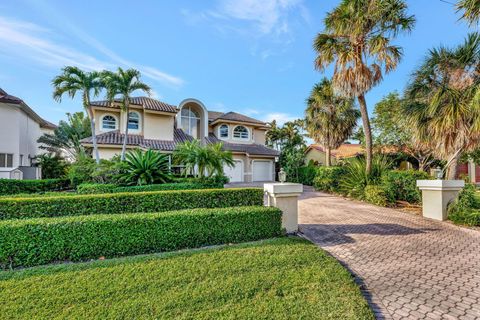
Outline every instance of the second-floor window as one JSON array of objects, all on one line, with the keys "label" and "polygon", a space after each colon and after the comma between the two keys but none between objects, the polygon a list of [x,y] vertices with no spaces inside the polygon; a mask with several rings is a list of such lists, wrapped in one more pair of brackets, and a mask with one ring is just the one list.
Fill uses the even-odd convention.
[{"label": "second-floor window", "polygon": [[7,153],[0,153],[0,167],[13,167],[13,154]]},{"label": "second-floor window", "polygon": [[102,118],[102,129],[107,130],[115,130],[116,128],[116,118],[110,115],[107,115]]},{"label": "second-floor window", "polygon": [[134,130],[139,130],[140,126],[140,117],[139,113],[135,112],[131,112],[129,113],[128,128]]},{"label": "second-floor window", "polygon": [[181,113],[181,125],[183,130],[188,134],[197,139],[200,138],[200,118],[197,112],[189,107],[183,107]]},{"label": "second-floor window", "polygon": [[228,138],[229,134],[229,130],[228,125],[224,125],[226,124],[222,125],[221,125],[219,129],[219,134],[220,138]]},{"label": "second-floor window", "polygon": [[243,126],[236,126],[233,131],[233,137],[237,139],[242,139],[246,140],[249,139],[249,132],[247,128]]}]

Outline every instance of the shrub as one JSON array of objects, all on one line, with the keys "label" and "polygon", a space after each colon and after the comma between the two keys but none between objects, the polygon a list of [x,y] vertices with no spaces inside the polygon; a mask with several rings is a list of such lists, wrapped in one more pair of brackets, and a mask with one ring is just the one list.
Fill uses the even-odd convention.
[{"label": "shrub", "polygon": [[70,181],[71,185],[75,187],[80,184],[85,183],[89,183],[94,182],[94,175],[96,167],[95,161],[90,157],[84,157],[80,158],[75,162],[70,165],[67,172],[67,177]]},{"label": "shrub", "polygon": [[297,173],[297,179],[294,179],[296,180],[291,182],[294,182],[312,186],[314,185],[314,180],[317,174],[317,169],[320,168],[314,165],[313,165],[309,165],[298,168]]},{"label": "shrub", "polygon": [[365,201],[366,201],[379,206],[386,206],[387,204],[387,198],[385,194],[385,190],[380,186],[376,185],[369,185],[365,187],[364,193],[364,197]]},{"label": "shrub", "polygon": [[270,207],[242,207],[244,208],[201,209],[154,213],[111,215],[96,215],[73,217],[46,218],[10,221],[0,221],[0,266],[4,269],[21,266],[25,267],[66,260],[77,261],[124,255],[132,255],[166,251],[256,240],[275,237],[281,235],[281,210]]},{"label": "shrub", "polygon": [[464,189],[460,193],[457,199],[448,206],[448,218],[455,223],[473,226],[480,226],[480,201],[477,199],[475,186],[472,184],[466,184]]},{"label": "shrub", "polygon": [[125,171],[120,174],[120,181],[127,185],[146,185],[158,183],[165,183],[170,180],[169,157],[167,154],[163,154],[157,151],[151,150],[144,151],[139,149],[135,149],[127,153],[125,157]]},{"label": "shrub", "polygon": [[37,198],[22,198],[0,199],[0,219],[5,219],[47,217],[75,215],[106,214],[145,212],[160,212],[184,209],[229,207],[263,205],[263,189],[245,189],[222,189],[144,192],[84,195]]},{"label": "shrub", "polygon": [[55,179],[64,178],[66,171],[68,167],[68,163],[65,162],[63,158],[59,157],[59,156],[46,153],[36,157],[37,163],[41,168],[42,179]]},{"label": "shrub", "polygon": [[24,180],[4,179],[0,179],[0,195],[11,195],[23,193],[24,194],[45,192],[62,190],[68,188],[69,181],[64,179],[54,179],[32,180]]},{"label": "shrub", "polygon": [[318,167],[316,170],[316,175],[313,180],[313,184],[315,189],[323,191],[334,192],[339,192],[339,183],[345,173],[344,167],[336,167]]},{"label": "shrub", "polygon": [[[185,182],[181,183],[177,183],[157,184],[141,186],[129,186],[123,187],[112,184],[82,184],[77,187],[78,194],[91,194],[110,193],[133,192],[161,191],[178,190],[210,189],[219,188],[217,184],[204,184],[197,182]],[[223,184],[222,184],[220,188],[223,188]]]},{"label": "shrub", "polygon": [[385,194],[389,203],[395,203],[397,200],[404,201],[414,204],[421,203],[421,193],[416,184],[416,180],[421,180],[432,179],[428,173],[421,171],[416,171],[412,170],[402,171],[393,170],[384,172],[381,179],[381,184],[385,190]]}]

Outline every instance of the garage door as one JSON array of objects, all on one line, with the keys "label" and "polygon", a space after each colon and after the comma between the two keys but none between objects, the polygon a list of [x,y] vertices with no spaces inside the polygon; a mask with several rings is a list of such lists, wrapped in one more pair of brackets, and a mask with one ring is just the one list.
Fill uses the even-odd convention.
[{"label": "garage door", "polygon": [[233,168],[228,166],[224,166],[224,173],[230,180],[230,182],[243,182],[243,162],[241,161],[236,160],[235,162],[235,166]]},{"label": "garage door", "polygon": [[268,160],[255,160],[253,163],[253,181],[272,181],[273,162]]}]

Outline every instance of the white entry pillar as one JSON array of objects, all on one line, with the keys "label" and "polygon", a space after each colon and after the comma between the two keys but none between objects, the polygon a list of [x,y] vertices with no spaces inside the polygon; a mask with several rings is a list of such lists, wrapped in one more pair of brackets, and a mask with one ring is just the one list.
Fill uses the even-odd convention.
[{"label": "white entry pillar", "polygon": [[449,203],[455,199],[463,188],[465,184],[464,180],[417,180],[417,186],[422,192],[422,215],[425,217],[437,220],[443,221],[447,219],[447,207]]},{"label": "white entry pillar", "polygon": [[287,183],[266,183],[264,186],[264,190],[267,194],[267,206],[271,206],[279,208],[283,212],[282,217],[282,226],[286,231],[288,233],[296,233],[298,230],[298,197],[303,191],[303,184]]}]

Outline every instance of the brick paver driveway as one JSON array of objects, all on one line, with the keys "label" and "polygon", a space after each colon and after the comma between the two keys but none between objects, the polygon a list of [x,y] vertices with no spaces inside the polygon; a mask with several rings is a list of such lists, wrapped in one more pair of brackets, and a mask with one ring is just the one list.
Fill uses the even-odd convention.
[{"label": "brick paver driveway", "polygon": [[300,200],[299,209],[300,231],[308,238],[333,255],[355,274],[378,318],[383,319],[480,319],[480,232],[458,227],[445,223],[428,220],[411,214],[349,200],[327,194],[314,192],[305,192]]}]

